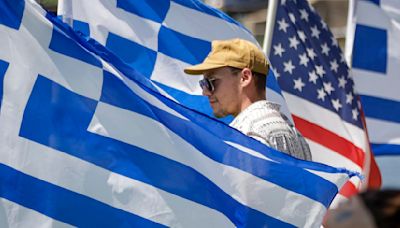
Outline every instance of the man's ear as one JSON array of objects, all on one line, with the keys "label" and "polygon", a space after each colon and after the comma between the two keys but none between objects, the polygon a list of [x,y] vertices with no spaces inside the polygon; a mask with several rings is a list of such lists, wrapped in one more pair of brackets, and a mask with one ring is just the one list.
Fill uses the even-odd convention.
[{"label": "man's ear", "polygon": [[241,72],[241,80],[240,80],[242,87],[247,87],[251,83],[253,79],[253,75],[252,71],[248,68],[243,68]]}]

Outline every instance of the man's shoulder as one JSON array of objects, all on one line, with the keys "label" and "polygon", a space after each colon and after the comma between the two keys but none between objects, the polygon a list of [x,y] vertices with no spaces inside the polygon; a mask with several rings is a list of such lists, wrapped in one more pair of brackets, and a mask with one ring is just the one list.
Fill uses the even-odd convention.
[{"label": "man's shoulder", "polygon": [[279,106],[276,106],[268,102],[258,102],[258,104],[252,106],[236,117],[231,126],[237,129],[245,134],[254,138],[278,150],[298,158],[307,160],[311,160],[311,153],[308,145],[302,136],[289,121],[287,117],[279,111]]}]

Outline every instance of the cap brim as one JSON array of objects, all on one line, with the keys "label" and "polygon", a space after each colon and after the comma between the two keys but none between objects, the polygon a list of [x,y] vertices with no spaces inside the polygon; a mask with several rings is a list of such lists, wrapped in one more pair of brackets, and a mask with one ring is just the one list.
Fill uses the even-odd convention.
[{"label": "cap brim", "polygon": [[204,73],[206,71],[216,69],[222,67],[224,67],[224,65],[214,64],[206,63],[202,63],[200,64],[185,68],[184,71],[186,74],[193,75],[200,75]]}]

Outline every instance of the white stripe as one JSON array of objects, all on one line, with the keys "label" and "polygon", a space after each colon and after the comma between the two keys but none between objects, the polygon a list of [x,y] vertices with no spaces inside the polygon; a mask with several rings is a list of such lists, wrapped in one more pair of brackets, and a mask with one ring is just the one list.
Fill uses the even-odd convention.
[{"label": "white stripe", "polygon": [[381,8],[385,10],[387,12],[390,17],[396,20],[400,21],[400,2],[397,0],[381,0],[380,2]]},{"label": "white stripe", "polygon": [[327,148],[313,141],[307,139],[307,141],[310,147],[310,149],[312,153],[312,157],[313,161],[322,163],[331,166],[339,168],[346,168],[353,171],[360,172],[362,171],[360,167],[356,164],[347,158],[338,153]]},{"label": "white stripe", "polygon": [[361,94],[365,95],[381,97],[381,98],[394,100],[400,102],[400,97],[396,87],[396,85],[400,84],[400,80],[397,76],[393,75],[394,76],[387,75],[361,69],[353,68],[352,73],[356,87],[356,90],[360,92]]},{"label": "white stripe", "polygon": [[[392,144],[400,144],[400,123],[391,122],[383,120],[372,118],[367,118],[367,124],[369,131],[369,135],[371,142],[375,143]],[[385,129],[383,130],[378,130],[380,129]]]},{"label": "white stripe", "polygon": [[368,145],[365,135],[364,131],[356,126],[345,122],[341,120],[339,116],[335,113],[319,106],[311,102],[290,94],[283,91],[283,94],[290,109],[292,114],[309,121],[310,122],[320,126],[342,137],[351,142],[356,146],[360,148],[365,151]]},{"label": "white stripe", "polygon": [[170,8],[163,23],[167,27],[191,37],[193,37],[208,41],[217,40],[221,40],[235,38],[240,38],[248,40],[254,43],[257,43],[253,36],[242,28],[234,24],[218,18],[187,7],[183,6],[171,1]]},{"label": "white stripe", "polygon": [[305,169],[312,173],[321,177],[327,180],[336,185],[339,190],[345,183],[346,183],[348,179],[348,175],[343,173],[339,174],[340,173],[331,173],[323,172],[309,169]]},{"label": "white stripe", "polygon": [[389,27],[390,25],[390,20],[385,13],[380,7],[371,2],[365,1],[357,1],[356,9],[355,12],[357,23],[369,26],[371,26],[384,29]]},{"label": "white stripe", "polygon": [[0,198],[0,227],[24,228],[28,227],[43,228],[57,227],[58,228],[69,228],[74,226],[72,226],[62,222],[57,221],[51,218],[25,207],[3,198]]},{"label": "white stripe", "polygon": [[329,209],[335,209],[342,203],[347,201],[348,199],[344,196],[340,194],[337,194],[330,206]]},{"label": "white stripe", "polygon": [[[151,119],[145,116],[122,109],[117,108],[103,103],[99,103],[95,113],[96,118],[93,119],[89,127],[89,131],[128,143],[168,158],[191,167],[195,169],[217,185],[224,191],[240,202],[250,207],[282,220],[298,226],[304,226],[304,217],[300,215],[306,211],[313,211],[315,215],[323,213],[324,209],[323,205],[304,196],[284,189],[278,185],[266,181],[258,178],[250,174],[229,166],[223,165],[212,160],[204,155],[191,145],[158,122]],[[154,144],[154,138],[158,140]],[[290,208],[286,208],[291,204]]]},{"label": "white stripe", "polygon": [[[112,65],[111,64],[107,62],[102,59],[101,60],[101,61],[103,65],[103,69],[114,75],[119,78],[122,79],[122,77],[117,75],[122,75],[122,73]],[[152,81],[150,79],[149,81],[157,90],[160,94],[168,98],[169,99],[174,101],[178,103],[174,98],[167,93]],[[125,77],[124,80],[131,80],[129,79]]]},{"label": "white stripe", "polygon": [[[328,181],[336,185],[339,190],[344,184],[345,184],[348,179],[348,175],[344,173],[330,173],[318,171],[310,169],[305,169],[308,171],[323,178]],[[224,141],[228,144],[253,156],[270,161],[275,162],[277,162],[269,158],[258,152],[238,144],[228,141]],[[322,152],[320,148],[319,147],[317,151]]]},{"label": "white stripe", "polygon": [[381,172],[382,178],[382,188],[385,189],[399,189],[400,187],[400,180],[399,176],[400,170],[400,155],[396,155],[394,156],[376,156],[375,158]]},{"label": "white stripe", "polygon": [[253,156],[256,157],[270,161],[276,162],[260,153],[244,146],[233,142],[227,141],[223,141],[226,143],[236,148]]},{"label": "white stripe", "polygon": [[[47,65],[49,72],[42,76],[44,76],[66,88],[78,94],[95,100],[99,100],[101,95],[102,89],[103,77],[103,73],[102,69],[98,67],[92,66],[79,60],[57,53],[49,51],[48,59],[53,65]],[[31,57],[32,53],[29,53]]]},{"label": "white stripe", "polygon": [[150,81],[153,86],[157,89],[160,94],[177,103],[179,103],[178,101],[165,91],[152,81]]},{"label": "white stripe", "polygon": [[[186,120],[188,119],[173,109],[169,107],[162,102],[157,98],[149,93],[143,89],[135,82],[128,78],[122,74],[117,72],[114,70],[110,70],[110,72],[118,73],[114,75],[123,81],[127,87],[128,87],[137,95],[146,101],[150,104],[173,115],[182,119]],[[107,65],[105,69],[108,71],[109,67]]]},{"label": "white stripe", "polygon": [[173,88],[187,93],[191,95],[201,95],[202,91],[200,87],[198,82],[203,77],[200,75],[188,75],[184,73],[183,69],[191,65],[168,56],[161,53],[157,53],[157,57],[153,72],[152,73],[151,79]]},{"label": "white stripe", "polygon": [[157,51],[158,49],[158,33],[161,26],[160,24],[136,15],[116,7],[116,0],[103,1],[99,0],[87,0],[83,1],[77,0],[72,0],[72,4],[73,10],[72,14],[74,19],[83,21],[89,23],[90,31],[90,36],[105,46],[109,31],[120,36],[136,42],[137,43],[152,50]]}]

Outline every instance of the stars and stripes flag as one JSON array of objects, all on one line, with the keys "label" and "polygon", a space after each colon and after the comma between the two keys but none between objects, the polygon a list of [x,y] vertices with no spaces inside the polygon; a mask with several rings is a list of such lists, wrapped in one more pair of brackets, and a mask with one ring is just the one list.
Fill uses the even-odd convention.
[{"label": "stars and stripes flag", "polygon": [[220,122],[185,107],[161,94],[153,83],[96,41],[78,34],[55,17],[48,14],[33,0],[0,0],[0,115],[0,227],[163,227],[167,226],[198,227],[318,227],[326,210],[339,189],[354,173],[320,164],[299,160],[274,150]]},{"label": "stars and stripes flag", "polygon": [[356,90],[360,95],[365,114],[372,150],[382,173],[382,187],[387,188],[400,187],[400,180],[397,175],[400,171],[400,93],[398,87],[400,84],[400,78],[398,75],[400,63],[400,49],[399,45],[400,29],[400,1],[393,1],[381,0],[379,1],[350,1],[350,7],[348,28],[347,32],[348,36],[348,42],[346,42],[346,56],[350,60],[352,68],[351,73],[353,76]]},{"label": "stars and stripes flag", "polygon": [[[270,61],[297,128],[306,137],[311,149],[313,160],[337,167],[343,167],[363,173],[366,177],[367,186],[379,187],[380,183],[380,173],[370,152],[368,139],[363,124],[363,117],[358,98],[354,91],[354,83],[342,53],[335,38],[334,38],[326,24],[306,0],[282,0],[277,7],[273,36],[269,56]],[[344,186],[341,192],[342,196],[347,197],[363,187],[357,179],[353,179]]]},{"label": "stars and stripes flag", "polygon": [[[187,67],[202,62],[211,49],[211,41],[238,38],[246,39],[258,45],[256,40],[251,33],[240,24],[222,12],[205,4],[198,0],[173,0],[169,1],[145,0],[138,1],[134,0],[110,0],[106,1],[98,0],[59,0],[58,13],[65,21],[70,23],[74,29],[83,33],[98,41],[165,91],[178,102],[212,117],[212,111],[207,98],[202,95],[198,82],[202,76],[188,76],[182,70]],[[269,88],[267,88],[267,93],[270,100],[280,104],[284,113],[290,116],[272,73],[268,79]],[[221,119],[227,123],[231,121],[232,117]]]}]

